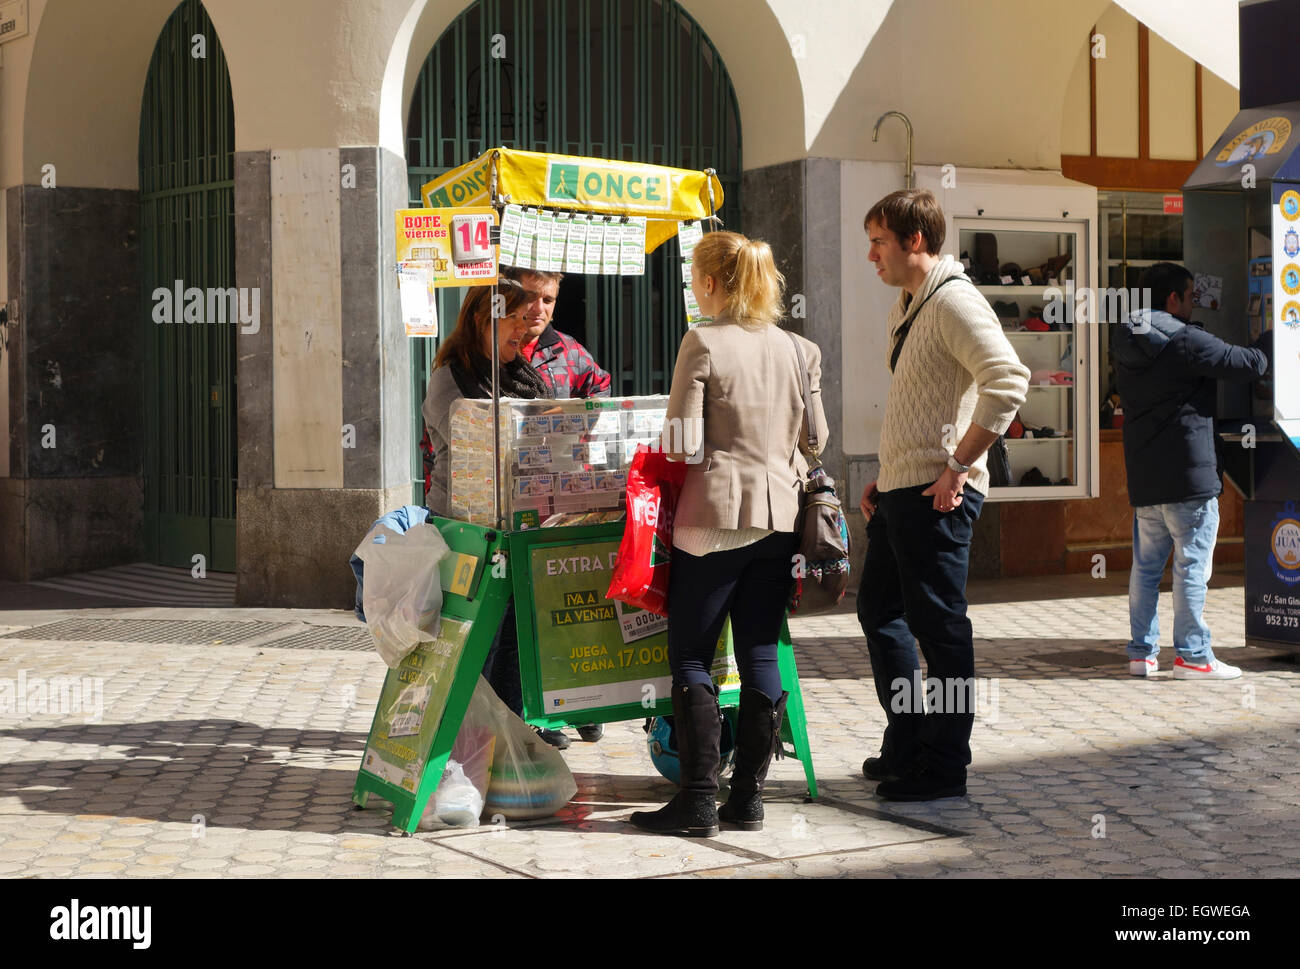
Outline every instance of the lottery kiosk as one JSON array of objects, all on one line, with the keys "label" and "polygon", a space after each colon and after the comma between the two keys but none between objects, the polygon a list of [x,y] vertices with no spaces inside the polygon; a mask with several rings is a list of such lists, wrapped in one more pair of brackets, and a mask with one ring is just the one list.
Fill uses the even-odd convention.
[{"label": "lottery kiosk", "polygon": [[[502,616],[514,600],[525,720],[536,726],[556,728],[671,715],[666,618],[605,598],[623,531],[626,471],[638,444],[656,441],[664,421],[665,396],[555,400],[502,400],[495,385],[492,400],[457,402],[451,413],[451,518],[431,518],[452,551],[439,562],[444,601],[437,641],[421,644],[387,674],[354,789],[354,802],[363,808],[370,793],[392,803],[394,827],[413,833],[440,779]],[[499,264],[557,273],[642,274],[647,253],[664,244],[680,246],[687,317],[694,324],[700,316],[689,289],[690,253],[722,201],[722,186],[714,173],[498,148],[422,187],[423,208],[397,212],[396,231],[403,320],[410,336],[437,336],[434,293],[438,286],[493,285]],[[787,626],[783,627],[778,659],[788,699],[782,746],[803,764],[810,799],[817,796],[802,696]],[[725,628],[712,670],[724,711],[739,705],[739,679]]]},{"label": "lottery kiosk", "polygon": [[1245,499],[1246,638],[1300,648],[1300,101],[1247,107],[1237,115],[1184,185],[1185,262],[1196,278],[1194,319],[1227,342],[1248,346],[1270,329],[1273,334],[1273,368],[1267,378],[1248,384],[1220,381],[1218,406],[1221,462],[1226,475]]}]

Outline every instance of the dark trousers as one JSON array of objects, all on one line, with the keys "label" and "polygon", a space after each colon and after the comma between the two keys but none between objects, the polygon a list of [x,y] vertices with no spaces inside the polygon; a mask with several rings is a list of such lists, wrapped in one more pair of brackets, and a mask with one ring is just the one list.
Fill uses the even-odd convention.
[{"label": "dark trousers", "polygon": [[[962,503],[950,513],[933,510],[933,497],[920,494],[928,485],[879,493],[877,511],[867,524],[867,548],[857,603],[859,619],[866,637],[878,699],[886,713],[887,725],[880,753],[894,765],[925,767],[944,777],[963,780],[971,757],[969,742],[974,720],[974,660],[972,627],[967,615],[966,586],[971,536],[984,496],[967,486]],[[928,677],[938,684],[922,683],[916,643],[925,657]],[[928,698],[937,701],[933,712],[925,712]]]},{"label": "dark trousers", "polygon": [[518,643],[513,601],[507,606],[502,623],[486,658],[482,673],[502,701],[512,712],[521,717],[523,712]]},{"label": "dark trousers", "polygon": [[777,658],[777,644],[792,585],[796,535],[778,532],[743,548],[695,556],[674,547],[672,552],[669,586],[668,656],[674,688],[690,684],[712,684],[711,669],[721,628],[730,614],[735,654],[743,687],[757,688],[776,702],[783,692]]}]

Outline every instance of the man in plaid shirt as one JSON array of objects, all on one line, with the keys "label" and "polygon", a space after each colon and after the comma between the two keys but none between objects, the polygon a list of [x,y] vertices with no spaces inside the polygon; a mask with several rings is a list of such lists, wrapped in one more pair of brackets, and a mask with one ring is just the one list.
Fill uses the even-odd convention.
[{"label": "man in plaid shirt", "polygon": [[[522,353],[552,389],[556,399],[607,397],[611,395],[612,379],[610,374],[599,367],[589,352],[577,340],[555,329],[551,323],[562,274],[502,267],[502,274],[519,282],[527,292],[526,301],[521,311],[528,324],[527,341],[521,348]],[[426,490],[429,486],[433,461],[432,445],[427,429],[420,445],[423,456]],[[603,736],[603,725],[596,724],[577,727],[584,741],[595,742]],[[542,738],[562,749],[568,745],[559,731],[545,731]]]},{"label": "man in plaid shirt", "polygon": [[551,387],[557,399],[601,397],[611,396],[611,375],[599,367],[589,352],[575,339],[555,329],[551,323],[562,274],[506,268],[502,274],[521,283],[527,293],[527,300],[522,311],[528,326],[528,342],[521,348],[523,354]]}]

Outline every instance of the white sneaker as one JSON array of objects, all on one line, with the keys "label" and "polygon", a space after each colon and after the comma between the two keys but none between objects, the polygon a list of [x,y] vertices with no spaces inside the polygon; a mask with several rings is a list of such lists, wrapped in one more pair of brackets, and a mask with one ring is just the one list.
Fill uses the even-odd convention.
[{"label": "white sneaker", "polygon": [[1178,657],[1174,663],[1173,674],[1174,678],[1208,680],[1225,680],[1238,678],[1243,674],[1241,669],[1214,659],[1207,664],[1194,665],[1186,663],[1182,657]]},{"label": "white sneaker", "polygon": [[1139,677],[1146,677],[1158,671],[1158,663],[1156,658],[1148,658],[1134,660],[1130,659],[1129,664],[1129,675]]}]

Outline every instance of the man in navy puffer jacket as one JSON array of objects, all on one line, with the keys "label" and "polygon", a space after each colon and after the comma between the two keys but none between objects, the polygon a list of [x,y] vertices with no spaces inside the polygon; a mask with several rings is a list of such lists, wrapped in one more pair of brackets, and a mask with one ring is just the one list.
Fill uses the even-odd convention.
[{"label": "man in navy puffer jacket", "polygon": [[1129,587],[1131,639],[1127,647],[1130,674],[1144,677],[1156,671],[1159,636],[1157,609],[1159,583],[1168,559],[1173,552],[1175,679],[1233,679],[1242,671],[1214,658],[1210,631],[1201,618],[1219,522],[1218,497],[1222,490],[1216,429],[1217,380],[1254,381],[1266,374],[1273,341],[1270,330],[1251,348],[1228,344],[1191,322],[1193,277],[1183,266],[1160,262],[1143,273],[1140,286],[1150,294],[1152,309],[1137,310],[1113,333],[1111,351],[1124,412],[1123,435],[1130,504],[1134,506],[1133,559]]}]

